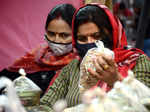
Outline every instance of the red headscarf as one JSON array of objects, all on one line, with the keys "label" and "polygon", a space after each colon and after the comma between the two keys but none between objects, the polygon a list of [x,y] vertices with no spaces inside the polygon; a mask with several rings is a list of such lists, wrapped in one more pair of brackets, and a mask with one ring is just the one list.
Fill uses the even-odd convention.
[{"label": "red headscarf", "polygon": [[[93,3],[85,5],[84,5],[77,10],[74,15],[72,23],[72,34],[75,34],[74,33],[74,25],[75,17],[78,11],[82,8],[87,6],[88,5],[94,5],[98,6],[105,11],[106,15],[108,15],[110,22],[112,26],[113,32],[113,49],[122,47],[127,46],[127,39],[123,28],[122,27],[121,23],[119,21],[112,13],[105,5],[101,5],[97,3]],[[75,45],[75,39],[74,35],[73,35],[72,36],[72,41],[74,47]]]},{"label": "red headscarf", "polygon": [[[133,69],[133,68],[136,64],[136,60],[139,56],[140,55],[145,53],[138,49],[133,48],[135,49],[131,49],[127,50],[123,48],[126,46],[127,46],[127,40],[124,29],[123,28],[119,20],[119,19],[116,18],[112,13],[105,5],[101,5],[96,3],[91,3],[93,4],[88,4],[84,6],[83,6],[77,10],[74,16],[72,24],[74,24],[71,26],[73,26],[72,30],[73,30],[72,32],[74,32],[75,29],[73,29],[74,27],[74,25],[75,17],[78,11],[82,8],[87,6],[88,5],[95,5],[99,6],[102,10],[104,10],[106,14],[109,18],[110,22],[112,26],[113,34],[112,33],[113,43],[113,47],[112,51],[113,50],[115,54],[115,60],[118,65],[119,72],[121,73],[123,77],[126,77],[127,76],[127,72],[129,69]],[[72,41],[73,39],[73,46],[75,46],[75,40],[74,36],[71,37],[73,37]]]},{"label": "red headscarf", "polygon": [[28,53],[26,53],[26,55],[17,60],[16,60],[14,64],[8,68],[8,70],[14,72],[19,72],[17,71],[21,68],[24,68],[27,73],[32,73],[42,71],[47,71],[52,70],[56,71],[61,69],[63,67],[69,63],[78,56],[72,52],[69,53],[62,56],[54,56],[52,52],[48,46],[47,44],[44,44],[39,47],[35,49]]}]

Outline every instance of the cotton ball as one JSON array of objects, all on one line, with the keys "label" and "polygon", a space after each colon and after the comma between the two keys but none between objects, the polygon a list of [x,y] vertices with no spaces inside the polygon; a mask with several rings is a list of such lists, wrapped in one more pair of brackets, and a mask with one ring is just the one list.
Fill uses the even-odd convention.
[{"label": "cotton ball", "polygon": [[54,104],[53,108],[55,112],[62,112],[67,106],[67,102],[64,100],[59,100]]}]

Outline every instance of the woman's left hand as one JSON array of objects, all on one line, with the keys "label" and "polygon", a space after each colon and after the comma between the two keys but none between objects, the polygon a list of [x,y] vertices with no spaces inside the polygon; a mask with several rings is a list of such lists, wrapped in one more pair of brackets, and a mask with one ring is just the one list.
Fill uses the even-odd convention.
[{"label": "woman's left hand", "polygon": [[96,56],[98,57],[94,60],[93,61],[95,62],[93,62],[96,69],[96,71],[92,70],[93,69],[88,69],[88,70],[93,77],[99,78],[97,79],[105,82],[110,86],[114,86],[112,85],[118,80],[120,80],[120,76],[121,77],[118,71],[118,69],[117,64],[116,64],[114,59],[111,57],[107,55],[103,54],[99,56]]}]

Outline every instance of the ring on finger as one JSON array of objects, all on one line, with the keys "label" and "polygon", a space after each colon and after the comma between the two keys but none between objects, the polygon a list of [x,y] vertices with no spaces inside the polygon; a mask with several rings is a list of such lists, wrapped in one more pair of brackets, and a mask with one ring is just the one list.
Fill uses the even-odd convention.
[{"label": "ring on finger", "polygon": [[106,64],[103,66],[104,70],[106,70],[110,67]]}]

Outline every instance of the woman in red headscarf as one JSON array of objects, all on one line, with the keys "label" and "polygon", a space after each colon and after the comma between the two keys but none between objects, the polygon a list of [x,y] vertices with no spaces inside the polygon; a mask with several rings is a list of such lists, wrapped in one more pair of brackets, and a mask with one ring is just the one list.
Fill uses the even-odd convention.
[{"label": "woman in red headscarf", "polygon": [[64,67],[59,75],[56,79],[54,83],[50,86],[49,90],[41,99],[40,103],[40,107],[48,111],[52,111],[52,107],[58,99],[64,99],[67,101],[68,107],[70,107],[81,103],[81,99],[79,92],[79,87],[80,67],[80,63],[82,59],[90,48],[96,47],[95,41],[99,40],[103,41],[104,45],[108,48],[114,51],[115,59],[110,58],[106,55],[97,56],[96,60],[94,62],[95,68],[96,66],[96,71],[89,69],[90,76],[96,77],[99,81],[98,82],[98,86],[103,87],[103,82],[107,83],[106,92],[110,90],[115,82],[122,79],[127,76],[127,72],[130,68],[135,73],[135,77],[141,81],[145,84],[150,87],[150,81],[148,78],[150,75],[150,62],[147,57],[141,50],[133,48],[128,49],[126,36],[123,28],[121,24],[118,19],[114,16],[108,8],[103,5],[93,4],[89,4],[84,6],[83,6],[77,10],[74,16],[73,21],[72,29],[73,35],[73,45],[80,57],[80,60],[74,60],[69,64],[65,67]]}]

